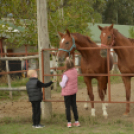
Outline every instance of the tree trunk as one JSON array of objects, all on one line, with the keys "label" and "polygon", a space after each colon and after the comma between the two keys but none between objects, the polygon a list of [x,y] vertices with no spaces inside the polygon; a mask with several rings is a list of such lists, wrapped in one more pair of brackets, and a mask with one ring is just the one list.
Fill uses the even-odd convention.
[{"label": "tree trunk", "polygon": [[[42,78],[42,71],[43,71],[41,66],[42,66],[41,60],[42,61],[41,53],[43,48],[49,48],[49,41],[48,26],[47,19],[48,21],[47,14],[47,1],[45,0],[37,0],[37,17],[38,33],[38,44],[39,60],[39,69],[40,79],[42,80],[43,76]],[[50,119],[51,117],[52,110],[52,106],[51,102],[42,102],[42,118],[45,119]],[[44,51],[44,73],[46,74],[50,74],[50,55],[49,57],[50,53],[48,51]],[[45,99],[50,100],[51,98],[51,92],[50,87],[45,89]],[[50,77],[46,76],[45,78],[44,76],[45,83],[49,82],[50,81]]]}]

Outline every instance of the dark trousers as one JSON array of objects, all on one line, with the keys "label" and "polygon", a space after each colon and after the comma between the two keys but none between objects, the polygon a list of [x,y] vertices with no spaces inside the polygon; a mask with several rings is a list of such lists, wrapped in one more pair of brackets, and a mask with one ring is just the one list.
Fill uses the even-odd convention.
[{"label": "dark trousers", "polygon": [[32,114],[33,125],[39,125],[40,123],[41,110],[40,105],[40,101],[33,101],[31,102],[32,104],[32,108],[33,116]]},{"label": "dark trousers", "polygon": [[73,95],[65,96],[64,97],[65,106],[66,110],[65,108],[66,113],[66,117],[69,123],[70,121],[71,123],[71,116],[70,109],[71,107],[74,115],[75,122],[76,121],[78,121],[78,115],[76,101],[76,94]]}]

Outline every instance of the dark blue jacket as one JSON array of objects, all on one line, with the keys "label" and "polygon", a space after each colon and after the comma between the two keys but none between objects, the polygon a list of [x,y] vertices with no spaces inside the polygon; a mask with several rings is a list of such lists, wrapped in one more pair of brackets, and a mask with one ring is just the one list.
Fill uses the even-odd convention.
[{"label": "dark blue jacket", "polygon": [[27,92],[29,97],[29,101],[42,101],[42,96],[43,96],[42,92],[41,87],[46,87],[50,86],[53,82],[51,81],[48,83],[43,83],[38,80],[38,78],[33,78],[35,77],[31,78],[30,78],[26,85]]}]

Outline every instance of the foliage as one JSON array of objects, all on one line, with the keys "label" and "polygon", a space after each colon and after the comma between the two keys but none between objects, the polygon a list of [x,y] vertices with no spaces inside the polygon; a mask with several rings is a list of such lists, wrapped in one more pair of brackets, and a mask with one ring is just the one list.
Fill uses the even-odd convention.
[{"label": "foliage", "polygon": [[[4,0],[0,1],[0,8],[1,14],[0,19],[5,18],[4,21],[6,26],[7,22],[11,22],[9,23],[12,24],[12,28],[15,27],[20,32],[12,32],[14,31],[7,32],[7,30],[3,29],[2,30],[6,36],[9,34],[8,39],[6,41],[8,44],[18,46],[26,44],[31,45],[37,45],[37,24],[35,20],[36,20],[36,0],[9,0],[3,1]],[[19,30],[22,29],[23,29],[23,31]]]},{"label": "foliage", "polygon": [[111,23],[118,24],[129,25],[133,25],[134,19],[134,1],[132,0],[106,0],[106,8],[103,14],[103,23]]},{"label": "foliage", "polygon": [[[98,22],[102,22],[101,15],[97,10],[94,10],[93,5],[94,5],[96,1],[82,0],[84,1],[78,0],[57,0],[49,0],[48,3],[48,23],[50,34],[50,39],[55,46],[58,42],[58,31],[64,32],[66,28],[67,29],[68,29],[72,32],[78,32],[86,35],[91,36],[91,32],[90,29],[87,28],[89,22],[94,23]],[[103,0],[99,0],[101,7],[104,3],[104,1]]]},{"label": "foliage", "polygon": [[4,17],[5,19],[9,13],[12,13],[13,14],[13,18],[15,18],[19,19],[17,18],[21,19],[19,18],[24,19],[30,19],[28,18],[36,19],[36,0],[1,0],[0,3],[0,10],[1,14],[0,18]]},{"label": "foliage", "polygon": [[[57,32],[59,31],[64,32],[66,28],[67,29],[68,29],[72,32],[78,32],[82,34],[86,34],[90,36],[91,36],[91,31],[87,27],[89,22],[95,23],[96,22],[101,22],[101,15],[99,11],[100,11],[105,1],[103,0],[95,0],[91,1],[87,0],[83,0],[83,1],[79,0],[75,1],[76,0],[47,0],[48,8],[48,25],[50,37],[51,44],[55,47],[57,43],[58,45],[58,37]],[[25,32],[20,32],[22,33],[17,34],[17,36],[12,33],[13,37],[7,40],[11,45],[13,43],[18,45],[19,46],[24,44],[28,44],[32,45],[37,44],[37,29],[36,24],[37,26],[36,17],[37,9],[36,4],[36,0],[8,0],[4,1],[1,1],[0,5],[1,17],[0,15],[1,19],[2,17],[6,18],[7,16],[12,18],[13,16],[14,21],[14,25],[19,26],[21,26],[25,28]],[[26,19],[31,20],[30,23],[21,21],[22,19]],[[98,10],[97,11],[96,6],[100,6]]]},{"label": "foliage", "polygon": [[[68,29],[72,32],[78,32],[85,35],[92,36],[92,34],[89,26],[87,29],[88,23],[100,23],[102,22],[105,23],[126,24],[132,25],[134,20],[133,21],[134,15],[134,1],[132,0],[79,0],[47,0],[48,18],[48,25],[50,41],[53,47],[54,46],[59,46],[56,44],[59,44],[58,31],[63,32],[67,29]],[[7,1],[2,0],[1,2],[0,0],[0,11],[1,13],[0,18],[5,18],[10,17],[14,19],[14,22],[13,22],[15,26],[20,26],[25,28],[25,32],[20,33],[16,36],[14,36],[15,32],[13,35],[12,39],[9,39],[6,41],[12,44],[13,42],[19,46],[24,44],[37,45],[37,11],[36,0],[5,0]],[[23,21],[26,20],[28,21]]]},{"label": "foliage", "polygon": [[130,38],[134,38],[134,27],[130,27],[129,32],[129,34]]}]

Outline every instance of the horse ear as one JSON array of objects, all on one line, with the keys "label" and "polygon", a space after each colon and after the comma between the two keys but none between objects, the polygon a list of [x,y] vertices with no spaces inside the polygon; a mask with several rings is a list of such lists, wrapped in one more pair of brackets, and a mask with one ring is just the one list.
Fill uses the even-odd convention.
[{"label": "horse ear", "polygon": [[109,25],[109,30],[112,30],[113,28],[113,23],[110,27]]},{"label": "horse ear", "polygon": [[62,38],[64,34],[60,32],[57,33],[60,35],[61,39]]},{"label": "horse ear", "polygon": [[70,36],[70,32],[67,28],[66,32],[68,35],[69,36]]},{"label": "horse ear", "polygon": [[98,25],[98,27],[102,32],[103,29],[104,28]]}]

